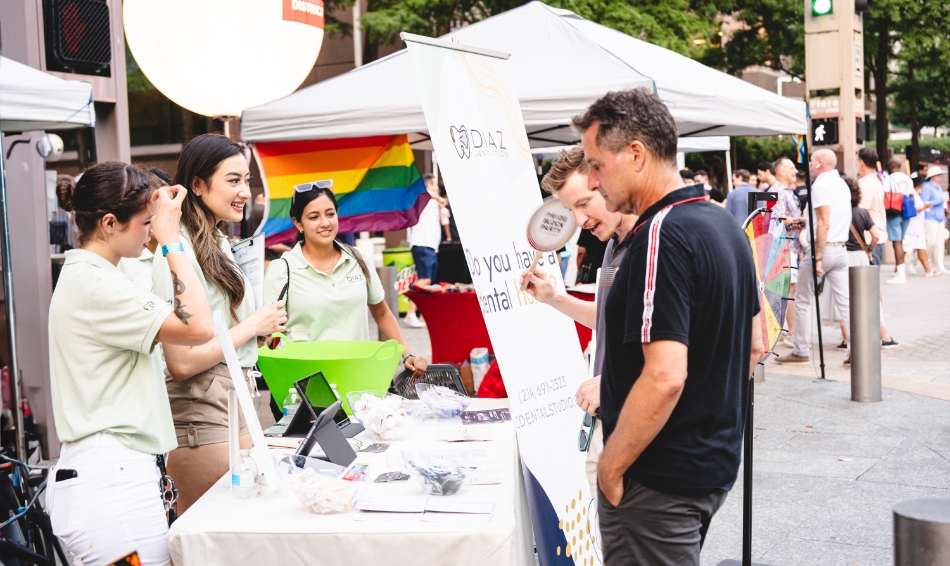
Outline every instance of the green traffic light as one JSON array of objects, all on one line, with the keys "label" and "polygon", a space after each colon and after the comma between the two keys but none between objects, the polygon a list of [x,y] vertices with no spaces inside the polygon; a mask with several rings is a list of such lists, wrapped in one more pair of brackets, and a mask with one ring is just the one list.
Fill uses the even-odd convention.
[{"label": "green traffic light", "polygon": [[812,12],[813,16],[821,16],[831,14],[833,11],[833,0],[812,0]]}]

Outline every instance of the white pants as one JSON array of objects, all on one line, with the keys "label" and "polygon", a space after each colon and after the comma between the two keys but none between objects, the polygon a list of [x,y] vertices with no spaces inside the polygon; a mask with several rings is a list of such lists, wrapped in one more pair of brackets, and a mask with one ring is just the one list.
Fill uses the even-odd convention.
[{"label": "white pants", "polygon": [[926,252],[930,260],[932,269],[939,270],[943,263],[944,242],[943,237],[943,233],[944,223],[925,219],[924,224],[925,228]]},{"label": "white pants", "polygon": [[99,433],[77,442],[63,445],[59,462],[50,472],[50,480],[55,479],[56,471],[62,469],[76,470],[77,478],[49,483],[46,492],[46,504],[53,530],[70,552],[86,566],[97,566],[111,563],[136,551],[143,566],[158,566],[171,564],[166,539],[168,528],[159,488],[160,475],[155,462],[155,456],[127,448],[111,434]]},{"label": "white pants", "polygon": [[[806,357],[810,356],[812,315],[812,303],[816,301],[810,252],[807,248],[805,254],[806,259],[800,262],[799,280],[796,289],[794,306],[795,322],[793,341],[794,345],[792,350],[795,355]],[[848,287],[849,281],[847,252],[843,246],[826,245],[822,254],[822,267],[823,273],[818,280],[824,280],[823,293],[830,293],[832,301],[841,317],[845,328],[849,328],[850,320]]]}]

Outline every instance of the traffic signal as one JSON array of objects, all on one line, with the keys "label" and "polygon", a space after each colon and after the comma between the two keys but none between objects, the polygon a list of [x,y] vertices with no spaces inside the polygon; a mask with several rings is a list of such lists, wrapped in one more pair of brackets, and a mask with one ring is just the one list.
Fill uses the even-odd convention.
[{"label": "traffic signal", "polygon": [[811,0],[812,12],[812,16],[821,16],[828,15],[833,13],[833,0]]},{"label": "traffic signal", "polygon": [[104,76],[110,76],[112,56],[112,40],[109,4],[102,0],[43,0],[44,18],[44,30],[46,49],[46,70]]},{"label": "traffic signal", "polygon": [[838,134],[838,118],[828,118],[826,119],[816,119],[812,120],[812,146],[816,146],[835,145],[839,143]]}]

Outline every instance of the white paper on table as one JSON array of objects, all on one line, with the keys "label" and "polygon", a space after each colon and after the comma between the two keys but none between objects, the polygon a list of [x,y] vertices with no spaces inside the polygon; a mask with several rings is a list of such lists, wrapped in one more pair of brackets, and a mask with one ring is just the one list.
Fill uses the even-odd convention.
[{"label": "white paper on table", "polygon": [[483,449],[457,450],[447,449],[439,451],[423,450],[413,452],[421,457],[432,458],[437,458],[455,465],[465,467],[474,468],[482,466],[489,466],[491,463],[487,450]]},{"label": "white paper on table", "polygon": [[436,496],[427,498],[425,506],[426,512],[452,513],[475,514],[489,514],[493,513],[495,505],[494,501],[488,500],[466,499],[461,499],[450,497]]},{"label": "white paper on table", "polygon": [[371,511],[393,513],[420,513],[426,510],[427,500],[426,496],[396,496],[392,497],[380,496],[364,496],[357,502],[356,509],[363,511]]},{"label": "white paper on table", "polygon": [[460,427],[446,430],[442,434],[440,440],[448,442],[462,442],[485,441],[492,441],[496,439],[494,432],[491,428],[486,428]]},{"label": "white paper on table", "polygon": [[496,466],[481,466],[465,470],[465,485],[485,485],[498,484],[502,483],[502,471],[500,467]]},{"label": "white paper on table", "polygon": [[379,522],[406,523],[422,522],[424,515],[422,512],[416,513],[382,512],[375,512],[361,511],[353,516],[354,521]]},{"label": "white paper on table", "polygon": [[237,242],[232,248],[235,261],[251,284],[255,303],[255,310],[263,307],[265,244],[265,234],[260,234]]},{"label": "white paper on table", "polygon": [[421,518],[421,522],[454,523],[485,524],[490,523],[494,513],[483,514],[461,513],[431,512],[427,512]]},{"label": "white paper on table", "polygon": [[238,397],[240,407],[243,412],[253,443],[251,454],[265,478],[267,487],[270,492],[276,491],[279,486],[279,479],[273,464],[273,460],[268,452],[267,441],[262,428],[236,353],[234,345],[229,333],[227,325],[220,310],[212,313],[214,330],[219,342]]}]

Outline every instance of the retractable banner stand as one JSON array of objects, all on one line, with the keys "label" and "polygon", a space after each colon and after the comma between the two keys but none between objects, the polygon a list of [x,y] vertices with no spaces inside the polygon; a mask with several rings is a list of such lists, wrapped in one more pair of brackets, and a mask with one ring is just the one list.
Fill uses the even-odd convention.
[{"label": "retractable banner stand", "polygon": [[[508,54],[403,33],[414,67],[429,133],[452,205],[469,269],[509,397],[512,418],[515,422],[539,562],[543,566],[566,564],[591,565],[602,563],[597,534],[596,499],[592,497],[585,471],[586,453],[578,451],[578,436],[584,414],[574,403],[575,392],[587,375],[573,320],[519,290],[519,278],[536,257],[526,238],[527,223],[542,200],[518,99],[507,80]],[[563,291],[557,252],[544,253],[538,266]]]}]

